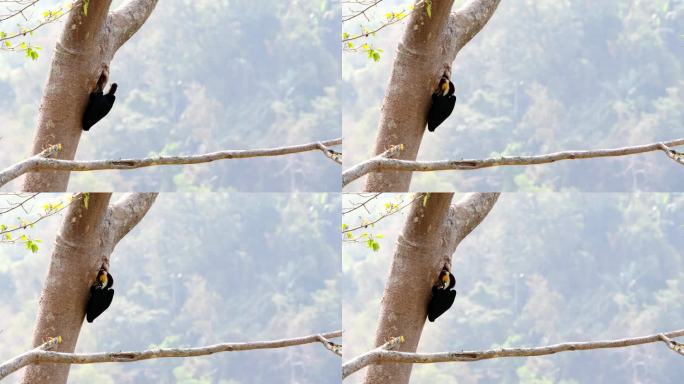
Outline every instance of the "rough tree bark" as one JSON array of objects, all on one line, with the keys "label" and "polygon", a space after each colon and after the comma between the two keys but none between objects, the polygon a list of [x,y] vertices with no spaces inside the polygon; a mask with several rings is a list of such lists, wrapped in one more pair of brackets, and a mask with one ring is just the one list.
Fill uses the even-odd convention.
[{"label": "rough tree bark", "polygon": [[[427,16],[424,1],[418,1],[406,26],[402,40],[399,44],[390,79],[383,102],[375,148],[375,155],[379,155],[394,145],[404,144],[404,149],[394,158],[408,160],[416,160],[426,125],[426,120],[432,94],[437,87],[439,80],[445,69],[449,69],[457,54],[486,24],[498,6],[500,0],[470,0],[454,13],[450,13],[454,0],[432,0],[431,18]],[[384,192],[408,192],[412,174],[408,172],[387,171],[370,173],[366,182],[365,191]],[[455,83],[458,90],[457,77]]]},{"label": "rough tree bark", "polygon": [[[87,16],[84,12],[82,1],[78,1],[69,15],[60,38],[56,45],[48,79],[43,95],[38,120],[38,126],[34,137],[32,153],[37,154],[51,145],[62,144],[62,149],[54,157],[73,161],[82,131],[82,117],[90,95],[104,68],[108,68],[115,53],[144,23],[156,5],[157,0],[129,0],[115,11],[109,12],[111,0],[88,1]],[[25,191],[47,191],[60,192],[66,190],[70,173],[65,171],[46,171],[27,173],[23,187]]]},{"label": "rough tree bark", "polygon": [[[380,346],[392,338],[403,336],[405,340],[396,351],[416,352],[427,314],[427,309],[431,294],[431,288],[444,265],[451,267],[451,257],[460,243],[488,214],[499,197],[499,193],[470,193],[451,207],[452,193],[430,194],[425,207],[421,198],[416,200],[413,204],[401,234],[398,239],[393,261],[383,294],[380,314],[375,339],[375,347]],[[412,364],[374,364],[368,367],[364,384],[400,384],[409,382]],[[452,269],[458,280],[457,269]]]},{"label": "rough tree bark", "polygon": [[[157,193],[146,193],[130,194],[113,204],[109,205],[111,193],[90,193],[88,199],[88,207],[85,207],[83,195],[78,195],[66,213],[59,233],[56,238],[50,265],[41,294],[38,313],[33,335],[33,346],[38,346],[50,338],[61,336],[63,341],[54,351],[65,352],[73,352],[75,348],[85,314],[85,310],[90,288],[100,267],[104,264],[108,267],[110,256],[116,245],[145,215],[156,199]],[[66,383],[70,366],[66,364],[43,364],[27,366],[22,382],[26,384],[53,384]]]}]

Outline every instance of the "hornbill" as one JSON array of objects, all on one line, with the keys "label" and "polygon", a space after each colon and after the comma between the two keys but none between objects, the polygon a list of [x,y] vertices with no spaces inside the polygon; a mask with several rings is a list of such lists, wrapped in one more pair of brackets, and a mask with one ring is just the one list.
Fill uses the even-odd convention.
[{"label": "hornbill", "polygon": [[86,107],[82,121],[82,129],[87,132],[91,127],[108,114],[114,103],[116,98],[114,94],[117,89],[117,83],[112,83],[107,94],[103,94],[104,87],[108,78],[108,68],[105,67],[97,82],[95,90],[90,93],[88,105]]},{"label": "hornbill", "polygon": [[88,300],[86,311],[86,320],[90,323],[107,309],[113,300],[114,290],[110,288],[113,286],[113,279],[110,273],[102,266],[99,271],[95,281],[90,288],[90,296]]},{"label": "hornbill", "polygon": [[428,130],[432,132],[444,121],[449,117],[453,110],[456,102],[455,89],[454,84],[450,81],[448,73],[446,71],[441,77],[438,88],[432,95],[432,100],[427,120]]},{"label": "hornbill", "polygon": [[438,281],[432,286],[432,296],[428,306],[428,320],[433,323],[437,318],[451,307],[455,299],[457,293],[456,290],[452,289],[456,284],[455,278],[445,265],[440,273]]}]

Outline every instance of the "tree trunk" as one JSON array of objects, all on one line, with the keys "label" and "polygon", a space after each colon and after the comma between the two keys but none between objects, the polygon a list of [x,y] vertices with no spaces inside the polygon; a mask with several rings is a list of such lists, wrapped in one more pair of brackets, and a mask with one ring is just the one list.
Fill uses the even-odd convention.
[{"label": "tree trunk", "polygon": [[[61,144],[62,148],[54,158],[73,160],[75,155],[82,131],[82,119],[90,94],[93,90],[104,68],[108,67],[115,53],[142,25],[155,7],[157,0],[130,0],[117,10],[109,13],[111,0],[88,1],[87,16],[84,12],[82,1],[77,2],[68,17],[59,41],[56,45],[48,79],[43,95],[39,112],[38,125],[34,138],[32,153],[35,154],[52,145]],[[66,171],[50,171],[44,170],[27,174],[23,186],[24,191],[47,191],[60,192],[66,190],[70,173]]]},{"label": "tree trunk", "polygon": [[[116,244],[144,217],[156,198],[156,193],[140,194],[131,194],[109,207],[111,193],[91,193],[87,198],[82,194],[76,195],[66,214],[59,233],[56,238],[50,266],[41,295],[36,323],[33,335],[33,346],[38,346],[50,338],[61,336],[63,341],[55,350],[61,352],[74,352],[85,313],[90,287],[94,281],[100,267],[104,264],[108,267],[110,256]],[[21,382],[25,384],[51,384],[66,383],[70,366],[66,364],[44,364],[28,366]]]},{"label": "tree trunk", "polygon": [[[431,18],[427,16],[424,1],[417,2],[406,27],[402,40],[399,44],[390,79],[383,102],[374,154],[379,155],[394,145],[403,144],[404,148],[395,158],[410,160],[416,160],[425,129],[431,98],[445,69],[451,71],[451,65],[457,54],[486,24],[498,6],[500,0],[470,0],[451,15],[453,0],[432,0]],[[409,190],[412,172],[388,171],[382,172],[370,173],[366,182],[365,191],[382,192],[405,192]],[[436,134],[449,134],[438,130]],[[458,90],[457,77],[454,82]]]},{"label": "tree trunk", "polygon": [[[398,239],[393,261],[383,295],[375,342],[376,347],[395,337],[403,336],[405,340],[397,350],[408,352],[416,352],[427,314],[427,309],[431,294],[431,289],[444,265],[451,267],[451,257],[458,245],[488,214],[498,199],[499,193],[474,193],[468,195],[451,207],[452,193],[429,194],[426,205],[423,205],[423,199],[417,199],[413,204],[401,234]],[[368,367],[364,384],[400,384],[409,382],[412,364],[375,364]]]}]

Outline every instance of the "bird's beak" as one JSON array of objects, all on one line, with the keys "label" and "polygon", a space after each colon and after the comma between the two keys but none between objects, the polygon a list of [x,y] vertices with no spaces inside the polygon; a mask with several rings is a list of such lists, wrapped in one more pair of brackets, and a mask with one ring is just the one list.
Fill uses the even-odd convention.
[{"label": "bird's beak", "polygon": [[443,95],[447,95],[449,91],[449,83],[450,82],[446,81],[442,83],[441,87],[443,91]]}]

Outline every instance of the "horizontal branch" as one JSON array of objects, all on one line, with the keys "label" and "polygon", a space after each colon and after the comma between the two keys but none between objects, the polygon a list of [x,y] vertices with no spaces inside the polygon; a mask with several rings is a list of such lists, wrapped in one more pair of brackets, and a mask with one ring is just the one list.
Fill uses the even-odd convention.
[{"label": "horizontal branch", "polygon": [[0,172],[0,187],[4,186],[5,184],[14,179],[31,170],[33,162],[50,157],[58,152],[62,149],[61,144],[53,145],[21,162],[14,164]]},{"label": "horizontal branch", "polygon": [[669,348],[680,354],[681,344],[673,342],[670,338],[684,336],[684,329],[675,331],[633,338],[587,342],[571,342],[539,347],[525,348],[497,349],[481,351],[450,352],[432,353],[415,353],[399,352],[382,349],[375,349],[360,356],[362,361],[356,358],[342,365],[343,379],[353,373],[370,364],[389,363],[428,363],[451,362],[469,362],[490,359],[510,357],[529,357],[547,355],[562,352],[626,347],[664,341]]},{"label": "horizontal branch", "polygon": [[152,359],[204,356],[222,352],[231,352],[262,349],[271,349],[288,347],[321,342],[327,349],[331,349],[324,339],[342,337],[342,330],[325,333],[305,336],[296,338],[267,341],[236,343],[225,343],[193,348],[170,348],[123,352],[83,353],[67,353],[47,351],[41,346],[0,364],[0,380],[19,369],[30,364],[42,364],[46,363],[59,364],[86,364],[112,362],[129,362]]},{"label": "horizontal branch", "polygon": [[353,358],[342,366],[342,379],[370,364],[369,359],[372,359],[374,353],[382,351],[390,351],[396,349],[401,344],[405,342],[405,338],[402,336],[391,338],[391,339],[382,345],[363,354]]},{"label": "horizontal branch", "polygon": [[534,156],[506,156],[477,160],[414,161],[392,159],[382,156],[377,156],[353,166],[343,172],[343,187],[369,173],[389,170],[394,171],[423,172],[451,170],[471,170],[501,166],[521,166],[551,163],[562,160],[569,160],[625,156],[657,151],[663,151],[675,161],[682,162],[669,147],[684,145],[684,138],[665,142],[661,142],[637,146],[610,149],[566,151]]},{"label": "horizontal branch", "polygon": [[246,150],[228,150],[198,155],[182,156],[161,156],[137,159],[103,160],[93,160],[81,161],[54,159],[48,158],[59,150],[60,144],[52,146],[40,153],[0,171],[0,188],[12,180],[26,173],[41,170],[80,171],[109,170],[120,170],[165,165],[184,165],[213,162],[217,160],[280,156],[317,150],[323,152],[325,156],[337,162],[341,153],[330,150],[328,146],[342,145],[342,138],[292,146]]},{"label": "horizontal branch", "polygon": [[31,350],[15,357],[1,364],[0,365],[0,380],[1,380],[10,374],[16,371],[29,364],[30,363],[25,362],[35,353],[48,351],[53,349],[61,343],[62,341],[61,337],[58,336],[50,339],[46,342]]}]

